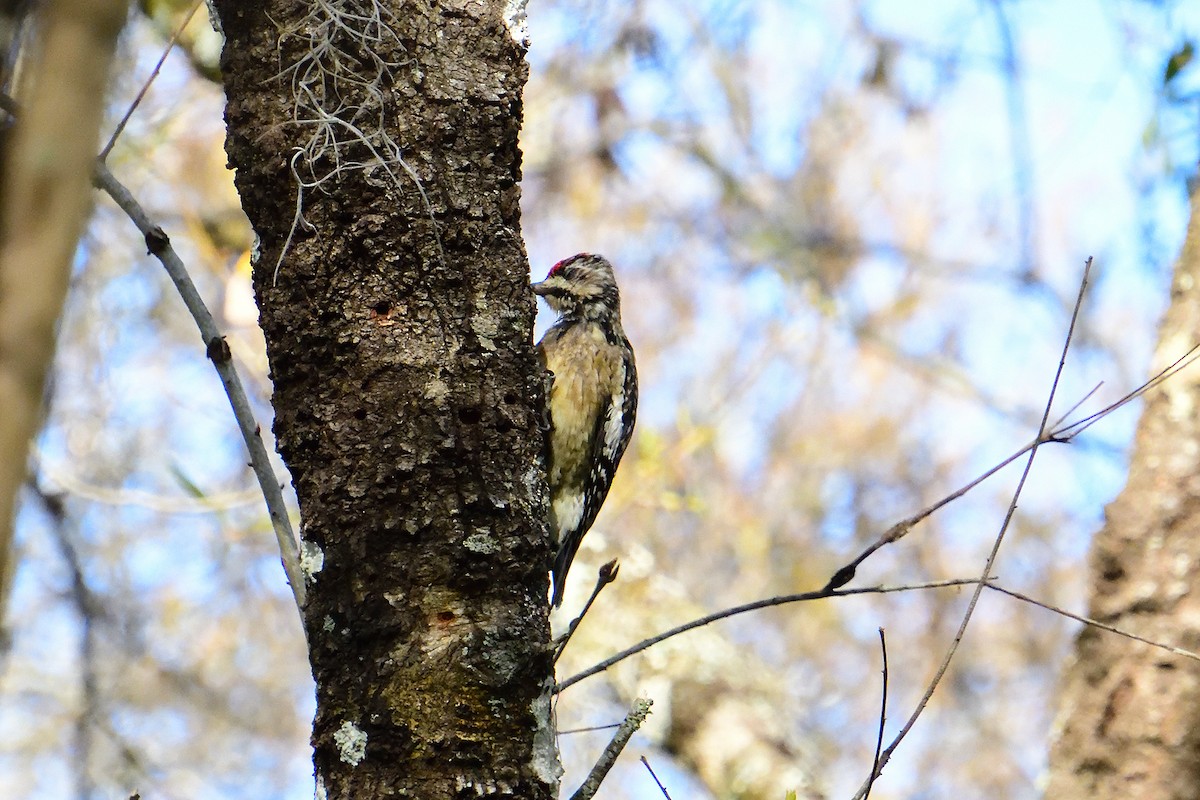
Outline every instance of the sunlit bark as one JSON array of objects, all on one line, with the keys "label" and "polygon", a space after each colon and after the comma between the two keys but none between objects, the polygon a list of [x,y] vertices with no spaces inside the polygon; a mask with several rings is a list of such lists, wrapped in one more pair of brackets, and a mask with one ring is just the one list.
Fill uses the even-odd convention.
[{"label": "sunlit bark", "polygon": [[[1200,797],[1200,663],[1087,627],[1077,637],[1073,661],[1067,669],[1059,701],[1058,735],[1052,746],[1050,780],[1045,796],[1057,800],[1148,798],[1178,800]],[[1090,568],[1090,617],[1156,641],[1168,642],[1193,650],[1200,650],[1200,598],[1194,590],[1200,551],[1200,383],[1189,370],[1148,396],[1137,434],[1128,481],[1122,493],[1107,507],[1106,524],[1093,543]],[[1195,344],[1200,327],[1200,195],[1193,193],[1190,228],[1176,266],[1170,307],[1161,326],[1155,369],[1165,367]]]},{"label": "sunlit bark", "polygon": [[[260,5],[218,2],[227,41],[224,54],[229,152],[243,204],[261,241],[254,278],[274,385],[275,429],[299,497],[310,592],[306,615],[318,704],[313,734],[318,796],[440,798],[500,794],[533,799],[553,796],[558,776],[545,684],[549,677],[544,477],[540,473],[541,430],[535,408],[541,376],[531,347],[534,306],[519,225],[521,91],[526,77],[524,49],[505,23],[503,3],[400,3],[373,7],[381,25],[364,19],[362,9],[282,0]],[[296,218],[298,179],[316,183],[302,195],[303,222]]]}]

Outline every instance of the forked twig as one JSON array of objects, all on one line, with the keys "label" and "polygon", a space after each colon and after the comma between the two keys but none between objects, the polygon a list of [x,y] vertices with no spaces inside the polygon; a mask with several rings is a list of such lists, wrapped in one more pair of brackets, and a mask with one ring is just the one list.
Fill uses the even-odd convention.
[{"label": "forked twig", "polygon": [[[998,532],[954,638],[921,699],[903,727],[881,755],[878,761],[878,770],[882,770],[893,753],[920,717],[948,669],[962,640],[996,560],[1001,546],[1015,514],[1018,502],[1029,475],[1039,447],[1046,441],[1047,426],[1072,340],[1090,275],[1093,260],[1089,257],[1086,262],[1059,361],[1044,409],[1037,437],[1029,451],[1023,471],[1014,491],[1003,521]],[[868,781],[854,796],[854,800],[864,800],[870,785]]]},{"label": "forked twig", "polygon": [[1178,373],[1200,358],[1200,344],[1196,344],[1164,369],[1135,389],[1113,403],[1082,419],[1064,426],[1055,431],[1055,435],[1061,439],[1074,438],[1105,416],[1137,399]]},{"label": "forked twig", "polygon": [[1099,389],[1099,385],[1093,388],[1050,428],[1043,431],[1039,436],[963,486],[916,513],[893,525],[849,562],[834,573],[827,583],[827,588],[838,588],[848,583],[854,578],[857,568],[876,551],[903,538],[913,527],[937,511],[966,494],[1021,457],[1042,444],[1070,442],[1095,423],[1138,398],[1200,359],[1200,344],[1196,344],[1157,374],[1113,403],[1090,415],[1074,422],[1064,424],[1065,420]]}]

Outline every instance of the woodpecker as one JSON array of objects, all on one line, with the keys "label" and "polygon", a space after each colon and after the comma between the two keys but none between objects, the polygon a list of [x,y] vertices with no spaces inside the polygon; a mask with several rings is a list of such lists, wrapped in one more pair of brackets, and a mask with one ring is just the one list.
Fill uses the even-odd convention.
[{"label": "woodpecker", "polygon": [[557,552],[553,569],[553,607],[561,605],[566,576],[582,539],[591,526],[608,493],[615,472],[630,439],[635,423],[637,400],[637,377],[634,353],[621,325],[618,289],[611,263],[601,256],[583,252],[554,264],[544,280],[531,286],[560,317],[544,335],[537,347],[542,366],[553,375],[548,395],[550,421],[548,475],[551,499],[550,525],[557,538]]}]

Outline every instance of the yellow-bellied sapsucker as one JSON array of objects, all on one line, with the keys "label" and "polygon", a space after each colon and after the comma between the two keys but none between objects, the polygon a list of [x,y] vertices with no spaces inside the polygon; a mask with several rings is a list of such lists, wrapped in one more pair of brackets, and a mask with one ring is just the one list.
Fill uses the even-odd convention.
[{"label": "yellow-bellied sapsucker", "polygon": [[634,353],[621,325],[618,290],[611,264],[601,256],[583,253],[556,263],[543,281],[533,284],[533,291],[544,298],[560,318],[541,339],[537,349],[543,366],[554,375],[548,398],[550,425],[548,474],[551,497],[550,524],[557,537],[557,554],[553,569],[553,606],[561,605],[566,576],[582,539],[592,524],[608,493],[616,469],[627,446],[634,428],[637,402],[637,377]]}]

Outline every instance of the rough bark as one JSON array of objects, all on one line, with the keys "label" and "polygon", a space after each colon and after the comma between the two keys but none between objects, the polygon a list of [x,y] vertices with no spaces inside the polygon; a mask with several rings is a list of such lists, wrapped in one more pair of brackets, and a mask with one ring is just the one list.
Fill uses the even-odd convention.
[{"label": "rough bark", "polygon": [[[1084,628],[1079,635],[1061,688],[1058,733],[1051,749],[1050,777],[1045,796],[1056,800],[1150,798],[1157,800],[1200,798],[1200,664],[1094,629]],[[1165,383],[1148,397],[1137,432],[1127,485],[1107,509],[1106,523],[1093,544],[1090,568],[1090,616],[1122,629],[1195,651],[1200,649],[1200,595],[1194,588],[1200,555],[1200,384],[1193,369]],[[1200,329],[1200,195],[1193,193],[1190,228],[1175,271],[1170,307],[1161,326],[1156,367],[1164,367],[1196,343]]]},{"label": "rough bark", "polygon": [[[339,176],[303,193],[303,219],[286,248],[298,196],[290,165],[296,149],[313,140],[312,108],[297,110],[298,64],[312,64],[314,23],[333,13],[369,14],[370,4],[217,1],[226,41],[222,64],[227,94],[228,151],[242,201],[261,242],[253,275],[274,383],[275,431],[299,498],[309,594],[305,615],[318,697],[313,742],[319,796],[331,798],[450,798],[500,794],[532,799],[553,797],[559,777],[544,686],[550,678],[546,592],[549,557],[540,428],[540,375],[531,344],[535,309],[519,227],[521,93],[527,72],[522,48],[505,25],[503,3],[466,0],[383,3],[382,23],[362,36],[335,29],[320,66],[330,74],[314,85],[323,108],[366,134],[388,166],[353,167],[373,156],[346,124],[334,122],[327,130],[342,141]],[[328,175],[335,164],[328,149],[322,157],[295,161],[302,175]],[[379,122],[402,149],[403,164],[385,151],[371,130]],[[357,69],[366,81],[344,79]]]}]

